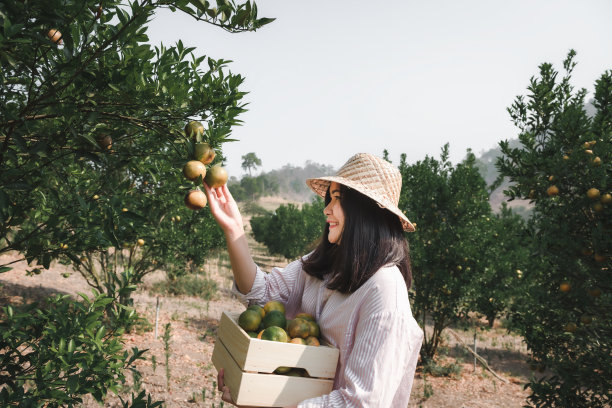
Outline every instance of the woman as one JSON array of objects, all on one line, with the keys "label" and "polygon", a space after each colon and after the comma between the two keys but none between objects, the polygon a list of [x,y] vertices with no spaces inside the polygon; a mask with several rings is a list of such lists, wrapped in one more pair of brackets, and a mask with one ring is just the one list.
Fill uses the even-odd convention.
[{"label": "woman", "polygon": [[[334,176],[308,179],[307,183],[314,192],[325,198],[326,227],[321,241],[314,251],[282,269],[274,269],[267,275],[257,267],[250,255],[238,207],[226,186],[216,189],[205,187],[213,215],[225,233],[237,291],[251,304],[263,304],[270,300],[285,302],[287,315],[291,317],[301,312],[312,314],[318,322],[325,340],[341,351],[332,393],[300,402],[297,407],[407,407],[423,335],[412,315],[408,298],[411,276],[408,246],[403,231],[414,231],[414,227],[397,206],[401,187],[401,175],[395,167],[381,158],[368,154],[356,154]],[[223,370],[220,370],[218,382],[224,401],[232,402],[228,387],[223,385]]]}]

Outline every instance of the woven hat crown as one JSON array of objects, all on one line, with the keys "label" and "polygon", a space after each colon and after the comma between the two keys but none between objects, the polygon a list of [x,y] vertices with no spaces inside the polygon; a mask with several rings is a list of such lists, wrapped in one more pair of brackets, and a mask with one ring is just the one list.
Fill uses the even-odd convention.
[{"label": "woven hat crown", "polygon": [[390,163],[383,159],[367,153],[360,153],[351,157],[338,171],[335,176],[308,179],[306,182],[311,189],[323,198],[331,182],[336,182],[356,190],[377,202],[380,207],[385,208],[397,215],[401,220],[404,230],[414,231],[414,226],[398,207],[402,183],[401,175],[398,169]]}]

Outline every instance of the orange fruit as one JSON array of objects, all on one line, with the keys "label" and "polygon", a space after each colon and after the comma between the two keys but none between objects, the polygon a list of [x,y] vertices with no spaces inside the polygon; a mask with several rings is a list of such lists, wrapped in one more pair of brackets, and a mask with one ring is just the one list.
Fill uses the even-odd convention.
[{"label": "orange fruit", "polygon": [[221,187],[227,183],[228,177],[228,173],[223,167],[219,165],[215,165],[210,168],[206,174],[204,180],[210,188],[217,188]]},{"label": "orange fruit", "polygon": [[301,318],[297,318],[293,320],[288,324],[288,333],[290,337],[295,338],[302,338],[304,339],[308,337],[310,333],[311,327],[309,323],[310,321]]},{"label": "orange fruit", "polygon": [[195,160],[190,160],[184,165],[183,170],[183,175],[189,180],[193,181],[197,180],[201,176],[203,180],[207,173],[205,165],[199,161]]},{"label": "orange fruit", "polygon": [[238,321],[238,325],[243,329],[248,332],[249,331],[256,331],[261,323],[261,317],[258,311],[252,310],[247,309],[239,315]]},{"label": "orange fruit", "polygon": [[283,342],[288,342],[289,338],[285,330],[280,327],[276,326],[270,326],[263,330],[261,334],[261,339],[264,340]]},{"label": "orange fruit", "polygon": [[284,315],[285,311],[285,307],[283,303],[278,301],[268,301],[264,306],[264,310],[266,314],[274,310],[281,311]]},{"label": "orange fruit", "polygon": [[192,190],[187,193],[184,200],[185,204],[189,209],[194,210],[199,210],[205,207],[207,203],[207,199],[205,194],[201,190]]},{"label": "orange fruit", "polygon": [[300,313],[295,316],[296,318],[300,318],[312,321],[315,321],[315,319],[311,314],[307,313]]},{"label": "orange fruit", "polygon": [[265,315],[265,313],[264,308],[258,305],[252,305],[248,307],[247,306],[247,310],[256,310],[260,315],[262,319]]},{"label": "orange fruit", "polygon": [[553,185],[549,187],[548,186],[547,193],[550,196],[555,196],[559,194],[559,188],[554,185]]},{"label": "orange fruit", "polygon": [[285,374],[291,371],[292,368],[291,367],[279,366],[275,371],[274,369],[274,373],[279,374]]},{"label": "orange fruit", "polygon": [[319,326],[316,322],[312,321],[308,321],[309,327],[310,325],[309,335],[315,337],[320,337],[320,330]]},{"label": "orange fruit", "polygon": [[192,137],[190,138],[196,139],[199,137],[203,136],[204,132],[204,127],[201,122],[195,121],[190,121],[185,127],[185,133],[187,137]]},{"label": "orange fruit", "polygon": [[600,196],[600,192],[598,189],[594,188],[590,188],[587,192],[587,197],[593,200],[595,200],[599,198]]},{"label": "orange fruit", "polygon": [[295,337],[297,338],[293,338],[288,342],[295,344],[307,345],[305,339],[300,337]]},{"label": "orange fruit", "polygon": [[264,328],[268,328],[272,326],[276,326],[280,328],[286,327],[287,323],[286,317],[283,312],[276,310],[272,310],[263,317],[262,321]]},{"label": "orange fruit", "polygon": [[566,293],[570,291],[571,290],[571,286],[570,283],[566,282],[564,282],[560,284],[560,291]]},{"label": "orange fruit", "polygon": [[310,336],[305,339],[307,345],[314,346],[320,346],[320,342],[319,341],[316,337]]},{"label": "orange fruit", "polygon": [[202,142],[204,143],[197,143],[195,146],[195,153],[194,155],[195,159],[201,162],[206,165],[211,163],[216,156],[216,152],[212,149],[208,143]]}]

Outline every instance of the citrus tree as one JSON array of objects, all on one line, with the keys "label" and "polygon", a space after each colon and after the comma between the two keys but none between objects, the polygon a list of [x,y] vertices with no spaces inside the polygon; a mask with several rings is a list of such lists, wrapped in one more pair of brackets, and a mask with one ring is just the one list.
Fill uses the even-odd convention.
[{"label": "citrus tree", "polygon": [[529,239],[527,226],[525,220],[518,214],[514,213],[510,207],[504,201],[499,213],[490,215],[486,233],[482,236],[484,246],[480,272],[475,278],[478,290],[474,291],[471,301],[470,309],[486,317],[491,328],[496,319],[507,312],[524,290],[523,275],[528,268],[529,258]]},{"label": "citrus tree", "polygon": [[[135,315],[122,313],[112,315],[114,324],[109,324],[107,308],[115,300],[104,295],[95,294],[90,298],[84,295],[79,302],[66,295],[61,295],[48,299],[44,305],[30,304],[24,307],[14,308],[9,305],[0,310],[0,403],[2,407],[16,406],[72,406],[83,402],[83,395],[91,395],[100,403],[109,391],[118,392],[125,379],[125,369],[132,368],[135,361],[142,358],[144,351],[134,348],[130,351],[125,351],[120,337],[123,332],[123,327],[132,323]],[[150,407],[161,406],[161,402],[153,402],[143,392],[123,406]]]},{"label": "citrus tree", "polygon": [[[195,19],[235,32],[257,29],[272,20],[257,17],[257,7],[249,1],[237,5],[226,0],[213,5],[206,1],[163,1],[145,0],[130,2],[112,1],[30,0],[1,2],[0,7],[0,115],[0,254],[17,251],[31,264],[47,269],[53,259],[64,259],[83,269],[83,257],[109,251],[114,254],[144,238],[146,244],[141,252],[153,255],[141,267],[148,270],[153,262],[161,263],[198,257],[194,248],[201,239],[201,251],[223,244],[213,232],[209,232],[215,243],[204,234],[210,224],[210,214],[190,219],[191,231],[181,230],[168,221],[182,211],[184,193],[194,185],[186,184],[177,176],[183,165],[194,153],[194,135],[182,130],[194,117],[204,123],[197,136],[218,152],[215,164],[223,161],[222,144],[230,140],[231,128],[241,122],[237,116],[245,110],[240,89],[244,77],[228,72],[226,61],[197,56],[180,42],[172,47],[153,47],[147,43],[147,23],[157,9],[166,8],[185,13]],[[5,264],[0,271],[7,271],[11,264]]]},{"label": "citrus tree", "polygon": [[485,182],[478,172],[473,154],[469,151],[465,160],[455,166],[448,160],[448,144],[443,147],[440,160],[428,157],[409,166],[403,153],[399,167],[403,180],[399,206],[417,224],[416,231],[407,235],[410,244],[414,287],[413,306],[415,317],[422,327],[431,322],[434,330],[425,334],[421,354],[426,359],[433,359],[441,340],[442,331],[470,310],[470,302],[478,288],[477,279],[487,265],[485,246],[487,235],[491,233],[490,222],[492,215]]},{"label": "citrus tree", "polygon": [[[272,20],[258,17],[256,5],[251,2],[167,0],[26,0],[0,1],[0,205],[0,255],[16,253],[20,256],[3,257],[0,273],[9,270],[12,263],[25,259],[36,274],[56,260],[72,264],[93,286],[106,292],[94,305],[61,301],[48,310],[42,307],[27,314],[6,311],[0,318],[2,338],[0,374],[9,373],[11,384],[1,381],[0,396],[5,405],[49,406],[72,405],[85,393],[101,399],[108,390],[116,390],[121,380],[120,371],[131,365],[131,357],[123,350],[117,332],[133,324],[133,311],[124,306],[143,275],[157,266],[177,270],[202,261],[208,250],[224,243],[206,210],[195,212],[184,208],[185,193],[195,185],[180,175],[186,161],[198,156],[198,146],[206,145],[218,154],[208,168],[223,162],[223,144],[231,140],[232,127],[240,124],[239,115],[244,112],[242,76],[229,72],[226,61],[197,55],[180,41],[176,45],[153,47],[148,42],[147,23],[158,9],[167,8],[231,32],[253,31]],[[136,396],[136,406],[156,405]]]},{"label": "citrus tree", "polygon": [[520,147],[510,148],[507,142],[500,143],[503,155],[497,162],[500,173],[513,183],[506,193],[510,198],[531,199],[535,206],[531,225],[530,266],[523,277],[529,282],[525,295],[513,306],[513,321],[528,345],[534,365],[545,375],[528,383],[532,393],[528,399],[533,406],[562,406],[599,407],[609,406],[611,402],[612,354],[612,320],[608,317],[612,306],[612,281],[610,277],[612,262],[612,187],[609,180],[612,169],[612,71],[606,71],[595,83],[592,115],[585,110],[586,89],[573,89],[570,76],[576,64],[574,51],[570,51],[563,64],[564,74],[560,74],[549,62],[539,66],[539,75],[530,80],[527,96],[519,96],[508,110],[519,131]]}]

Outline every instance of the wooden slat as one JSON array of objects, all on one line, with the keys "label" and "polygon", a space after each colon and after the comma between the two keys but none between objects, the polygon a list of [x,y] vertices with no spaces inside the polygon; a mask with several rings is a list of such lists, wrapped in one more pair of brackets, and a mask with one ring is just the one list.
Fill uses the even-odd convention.
[{"label": "wooden slat", "polygon": [[294,377],[281,375],[269,374],[261,374],[243,373],[241,386],[236,401],[237,405],[269,407],[282,407],[290,405],[294,405],[304,400],[326,394],[332,391],[333,381],[313,378]]},{"label": "wooden slat", "polygon": [[238,393],[242,379],[243,373],[238,365],[231,356],[229,352],[222,342],[219,339],[215,344],[212,356],[212,360],[213,364],[218,371],[223,368],[224,370],[224,382],[229,387],[233,400],[237,402]]}]

